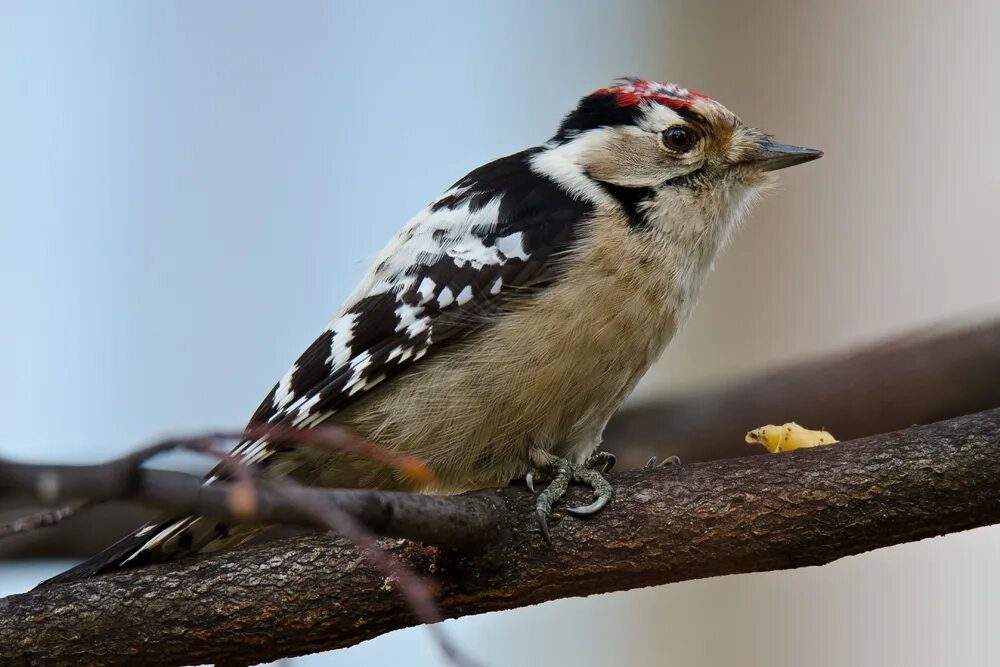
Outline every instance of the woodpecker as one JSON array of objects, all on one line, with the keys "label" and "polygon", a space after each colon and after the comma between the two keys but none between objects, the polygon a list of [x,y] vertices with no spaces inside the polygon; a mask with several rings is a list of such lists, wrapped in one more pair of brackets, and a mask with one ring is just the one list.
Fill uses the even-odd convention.
[{"label": "woodpecker", "polygon": [[[533,492],[535,482],[550,482],[535,498],[541,536],[549,541],[548,514],[572,480],[592,487],[594,503],[567,511],[585,515],[602,509],[614,492],[603,476],[614,458],[597,451],[605,424],[685,321],[718,254],[776,170],[820,158],[821,151],[775,143],[770,135],[747,125],[717,101],[674,84],[625,77],[582,98],[548,142],[499,159],[471,171],[421,211],[393,237],[326,328],[273,387],[250,422],[299,428],[336,424],[392,450],[420,458],[433,473],[433,483],[424,487],[385,463],[307,445],[249,438],[233,450],[243,462],[313,485],[453,493],[503,484],[523,476]],[[235,545],[252,534],[252,529],[224,525],[211,518],[188,516],[153,522],[53,581],[66,581],[116,569]]]}]

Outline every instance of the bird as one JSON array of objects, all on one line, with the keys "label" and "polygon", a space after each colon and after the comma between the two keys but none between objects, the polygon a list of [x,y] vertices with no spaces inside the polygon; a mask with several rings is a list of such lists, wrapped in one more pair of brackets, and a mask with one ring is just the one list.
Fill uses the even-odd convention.
[{"label": "bird", "polygon": [[[311,485],[451,494],[505,484],[522,477],[534,494],[537,482],[549,482],[535,497],[535,514],[542,537],[551,543],[548,517],[571,481],[590,486],[595,500],[589,505],[566,510],[582,516],[602,510],[615,492],[604,476],[615,459],[598,450],[606,423],[688,317],[713,263],[756,199],[775,182],[774,171],[820,158],[822,151],[778,143],[711,98],[675,84],[627,76],[582,97],[546,142],[474,168],[412,218],[388,243],[325,329],[270,390],[249,423],[300,429],[334,425],[400,454],[417,457],[434,475],[426,484],[382,461],[305,444],[251,436],[236,445],[232,456],[256,469]],[[257,529],[226,525],[209,517],[175,516],[152,522],[46,584],[75,580],[128,567],[235,546]]]}]

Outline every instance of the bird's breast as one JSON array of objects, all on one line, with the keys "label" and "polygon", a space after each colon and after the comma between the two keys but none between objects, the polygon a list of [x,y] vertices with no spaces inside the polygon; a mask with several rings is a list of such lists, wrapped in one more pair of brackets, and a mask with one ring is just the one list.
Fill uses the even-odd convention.
[{"label": "bird's breast", "polygon": [[437,475],[442,489],[460,489],[499,483],[523,473],[531,449],[538,448],[565,456],[597,443],[603,425],[670,340],[688,295],[674,287],[670,269],[651,247],[623,225],[596,226],[566,263],[556,283],[496,316],[483,330],[418,365],[341,416],[353,429],[378,442],[422,457]]}]

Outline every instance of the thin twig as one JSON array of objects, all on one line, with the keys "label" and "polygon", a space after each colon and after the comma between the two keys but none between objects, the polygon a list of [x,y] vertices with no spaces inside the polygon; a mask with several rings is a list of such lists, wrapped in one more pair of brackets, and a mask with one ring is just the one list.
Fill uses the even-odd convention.
[{"label": "thin twig", "polygon": [[56,526],[66,518],[90,507],[90,503],[86,501],[76,501],[58,507],[47,509],[17,518],[12,521],[0,525],[0,539],[11,536],[25,533],[44,528]]},{"label": "thin twig", "polygon": [[[210,515],[228,522],[327,528],[327,524],[269,487],[265,480],[256,480],[249,517],[245,509],[247,503],[234,502],[232,487],[235,480],[205,484],[199,476],[179,472],[142,468],[127,486],[120,481],[122,469],[112,464],[92,466],[60,466],[58,472],[59,485],[63,490],[59,498],[53,499],[38,494],[37,479],[51,475],[51,466],[0,461],[0,500],[15,500],[21,503],[63,503],[81,499],[103,502],[111,500],[130,500],[149,507],[181,515]],[[301,487],[299,492],[311,497],[313,504],[336,506],[379,535],[408,538],[424,543],[473,551],[482,549],[502,538],[500,503],[492,493],[480,493],[449,497],[367,489],[333,489]]]}]

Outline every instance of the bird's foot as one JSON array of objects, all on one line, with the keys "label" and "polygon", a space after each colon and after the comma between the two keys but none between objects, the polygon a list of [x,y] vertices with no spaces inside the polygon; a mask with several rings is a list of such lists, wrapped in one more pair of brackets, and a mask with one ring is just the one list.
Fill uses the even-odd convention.
[{"label": "bird's foot", "polygon": [[590,486],[593,490],[594,502],[586,506],[566,508],[566,512],[579,516],[593,515],[603,509],[613,496],[613,486],[602,476],[613,467],[616,459],[614,455],[607,452],[597,452],[583,464],[576,464],[560,458],[554,458],[547,464],[531,471],[526,476],[525,481],[529,489],[534,492],[534,481],[548,481],[548,486],[536,495],[535,512],[540,531],[547,544],[552,545],[548,527],[548,519],[554,504],[562,498],[571,482],[576,481]]},{"label": "bird's foot", "polygon": [[651,469],[659,467],[678,465],[681,465],[681,460],[677,455],[672,455],[665,458],[663,461],[658,463],[658,460],[656,456],[652,456],[643,467],[645,469]]}]

